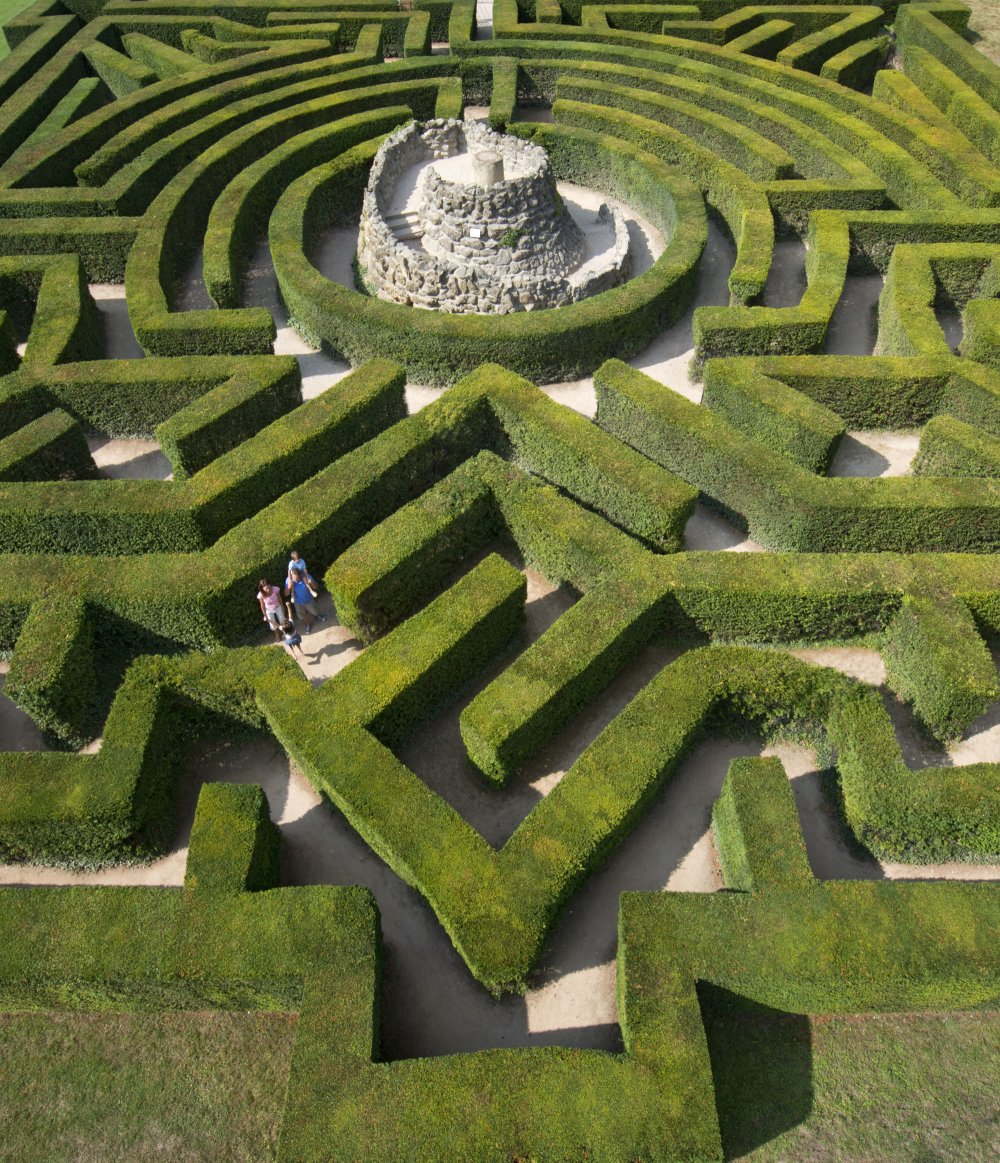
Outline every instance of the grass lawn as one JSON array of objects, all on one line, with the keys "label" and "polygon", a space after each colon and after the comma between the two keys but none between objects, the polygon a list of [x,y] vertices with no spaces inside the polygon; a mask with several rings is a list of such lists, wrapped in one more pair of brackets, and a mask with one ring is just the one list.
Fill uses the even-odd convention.
[{"label": "grass lawn", "polygon": [[727,1159],[773,1163],[977,1163],[1000,1158],[1000,1013],[987,1011],[953,1014],[881,1015],[804,1018],[709,996],[704,1007]]},{"label": "grass lawn", "polygon": [[977,35],[972,38],[976,48],[996,63],[1000,64],[1000,2],[996,0],[961,0],[972,12],[969,24],[970,30]]},{"label": "grass lawn", "polygon": [[294,1027],[292,1016],[254,1013],[86,1014],[82,1013],[0,1015],[0,1160],[23,1163],[106,1163],[110,1160],[171,1163],[254,1163],[273,1159],[287,1081]]},{"label": "grass lawn", "polygon": [[[727,1159],[759,1163],[977,1163],[1000,1157],[1000,1102],[994,1080],[1000,1076],[1000,1012],[804,1019],[737,1002],[720,993],[706,993],[704,1005]],[[0,1015],[0,1160],[23,1163],[104,1163],[111,1159],[181,1163],[261,1163],[274,1158],[295,1020],[285,1015],[197,1013],[148,1015],[88,1014]]]}]

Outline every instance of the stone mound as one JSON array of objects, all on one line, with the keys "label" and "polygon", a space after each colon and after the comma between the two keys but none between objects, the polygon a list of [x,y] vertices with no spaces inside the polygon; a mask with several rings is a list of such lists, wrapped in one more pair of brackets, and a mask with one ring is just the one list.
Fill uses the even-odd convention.
[{"label": "stone mound", "polygon": [[[585,236],[561,200],[545,149],[475,122],[438,120],[411,124],[390,135],[375,157],[364,198],[358,248],[359,268],[366,287],[380,299],[453,313],[505,313],[566,305],[615,286],[628,277],[629,241],[626,221],[619,210],[600,209],[613,220],[614,238],[612,246],[588,262]],[[412,191],[406,185],[417,177]]]}]

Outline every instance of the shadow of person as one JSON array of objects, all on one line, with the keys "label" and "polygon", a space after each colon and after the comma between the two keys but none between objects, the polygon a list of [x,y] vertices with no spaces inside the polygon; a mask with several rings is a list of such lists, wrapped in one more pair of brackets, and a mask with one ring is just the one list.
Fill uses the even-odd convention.
[{"label": "shadow of person", "polygon": [[335,656],[349,650],[357,649],[357,640],[353,639],[346,639],[342,641],[328,641],[319,649],[315,651],[305,651],[308,660],[317,660],[322,658]]},{"label": "shadow of person", "polygon": [[698,983],[698,994],[708,1043],[725,1159],[738,1159],[803,1122],[813,1109],[812,1037],[809,1017],[773,1009],[709,983]]}]

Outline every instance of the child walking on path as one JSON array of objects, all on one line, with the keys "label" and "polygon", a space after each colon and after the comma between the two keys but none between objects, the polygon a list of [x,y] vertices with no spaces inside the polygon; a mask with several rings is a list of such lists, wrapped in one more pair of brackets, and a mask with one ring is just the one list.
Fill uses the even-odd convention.
[{"label": "child walking on path", "polygon": [[285,649],[294,658],[297,652],[299,657],[304,659],[305,655],[301,645],[302,640],[301,637],[290,620],[286,620],[282,626],[282,630]]}]

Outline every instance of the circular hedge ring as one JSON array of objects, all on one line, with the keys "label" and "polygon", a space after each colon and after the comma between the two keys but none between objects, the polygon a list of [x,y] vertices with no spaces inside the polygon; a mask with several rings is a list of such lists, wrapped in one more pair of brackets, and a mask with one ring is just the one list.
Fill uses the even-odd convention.
[{"label": "circular hedge ring", "polygon": [[538,383],[564,381],[588,375],[612,355],[627,359],[678,318],[688,304],[695,274],[708,234],[703,196],[687,178],[655,157],[605,135],[547,124],[511,126],[511,131],[530,136],[547,149],[557,178],[591,186],[632,205],[669,239],[665,251],[648,270],[624,284],[569,306],[501,316],[448,314],[390,303],[345,287],[324,277],[307,256],[306,243],[335,219],[345,220],[347,198],[359,200],[379,140],[360,145],[300,177],[283,193],[270,219],[270,246],[280,289],[295,327],[313,342],[325,344],[354,364],[373,357],[388,356],[404,364],[411,380],[429,384],[450,383],[485,362],[498,363]]}]

